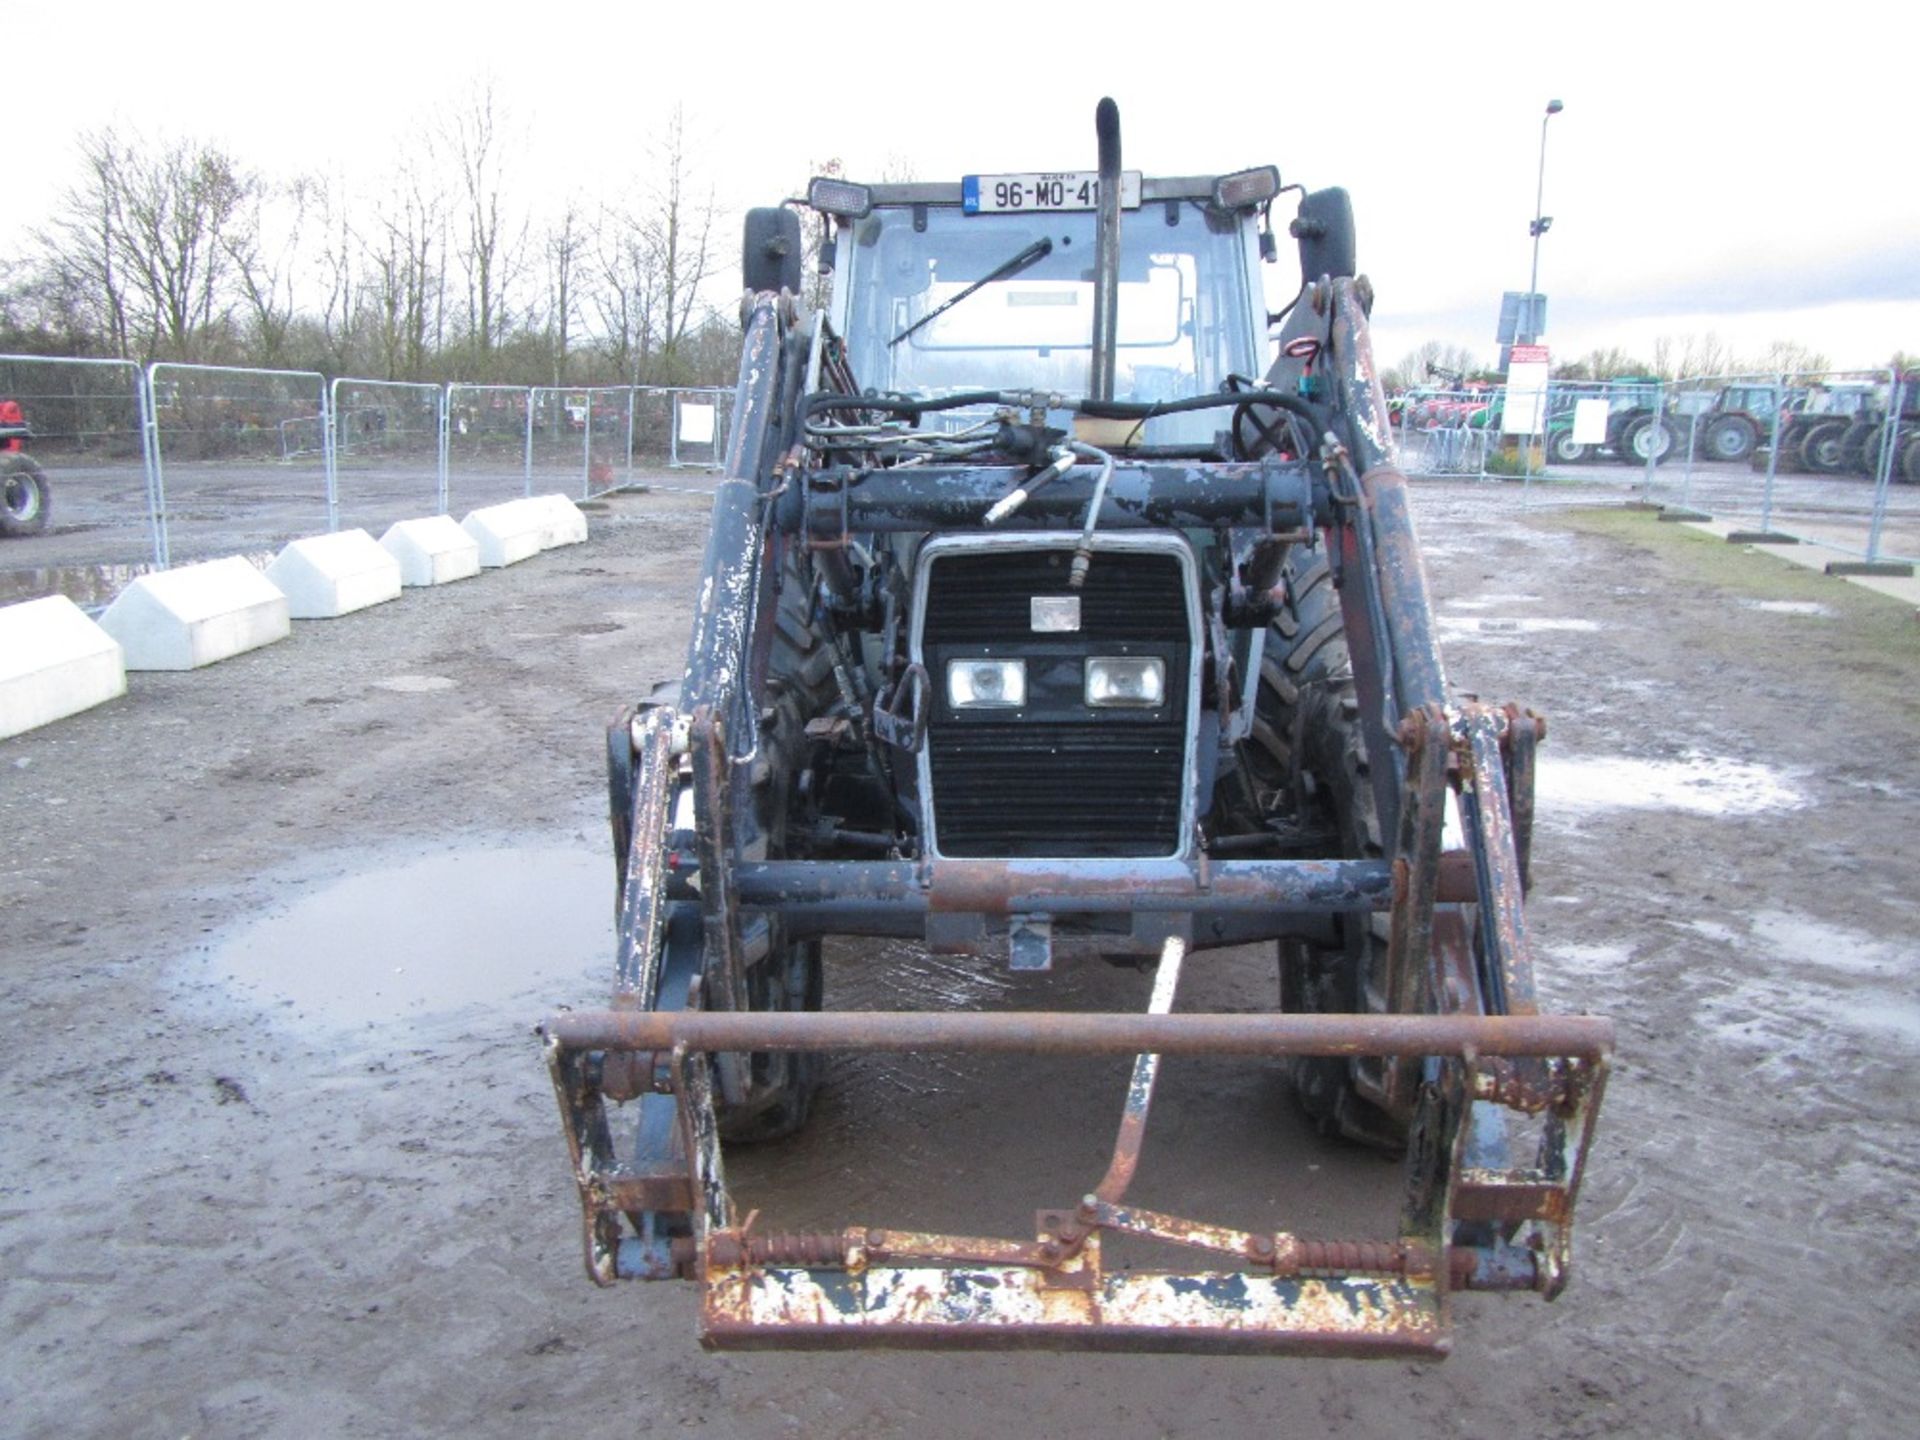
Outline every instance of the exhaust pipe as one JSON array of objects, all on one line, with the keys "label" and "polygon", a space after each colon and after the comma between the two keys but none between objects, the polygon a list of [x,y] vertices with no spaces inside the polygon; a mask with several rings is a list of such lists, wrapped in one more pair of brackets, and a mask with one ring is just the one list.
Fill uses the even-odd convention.
[{"label": "exhaust pipe", "polygon": [[1099,199],[1095,262],[1095,285],[1092,326],[1092,364],[1089,390],[1093,400],[1111,401],[1114,397],[1117,356],[1117,309],[1120,251],[1121,183],[1121,150],[1118,106],[1111,98],[1102,98],[1095,111],[1098,146]]}]

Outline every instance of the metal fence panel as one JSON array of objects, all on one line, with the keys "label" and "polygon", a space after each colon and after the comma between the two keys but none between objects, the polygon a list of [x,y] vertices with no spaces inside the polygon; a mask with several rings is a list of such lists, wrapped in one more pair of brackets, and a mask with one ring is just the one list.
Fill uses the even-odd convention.
[{"label": "metal fence panel", "polygon": [[578,497],[583,491],[588,460],[586,447],[590,401],[587,391],[577,387],[535,387],[531,393],[533,423],[529,438],[526,494],[560,492]]},{"label": "metal fence panel", "polygon": [[[1504,433],[1509,396],[1504,386],[1409,390],[1392,401],[1402,467],[1414,475],[1523,478],[1526,504],[1545,496],[1575,503],[1606,495],[1751,522],[1754,532],[1822,547],[1839,566],[1920,564],[1920,374],[1856,370],[1686,377],[1675,381],[1629,377],[1597,382],[1554,380],[1547,387],[1541,429],[1528,442]],[[1531,411],[1535,396],[1512,397]]]},{"label": "metal fence panel", "polygon": [[521,497],[531,493],[532,444],[537,411],[532,388],[516,386],[455,384],[447,387],[446,510],[457,518],[476,507]]},{"label": "metal fence panel", "polygon": [[445,390],[437,384],[341,378],[330,385],[330,414],[332,419],[334,516],[337,527],[364,527],[377,536],[390,524],[439,512],[443,509],[442,448]]},{"label": "metal fence panel", "polygon": [[734,392],[718,389],[681,389],[674,392],[672,443],[669,465],[674,468],[694,467],[715,470],[723,467]]},{"label": "metal fence panel", "polygon": [[598,387],[587,392],[588,400],[585,446],[587,468],[581,498],[591,498],[632,484],[634,480],[635,394],[633,387]]},{"label": "metal fence panel", "polygon": [[129,581],[161,561],[143,446],[140,367],[127,361],[0,355],[0,401],[15,402],[30,433],[20,438],[7,465],[13,511],[22,518],[16,534],[0,536],[0,605],[64,592],[85,606],[103,605]]},{"label": "metal fence panel", "polygon": [[269,555],[289,540],[327,530],[331,521],[327,382],[318,373],[159,363],[148,367],[149,453],[154,491],[160,510],[160,549],[167,564],[233,554]]}]

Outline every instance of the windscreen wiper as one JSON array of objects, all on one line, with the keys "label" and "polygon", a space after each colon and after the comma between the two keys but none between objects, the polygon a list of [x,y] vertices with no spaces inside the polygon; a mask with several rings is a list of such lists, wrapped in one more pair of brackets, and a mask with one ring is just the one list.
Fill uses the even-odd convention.
[{"label": "windscreen wiper", "polygon": [[1043,237],[1019,252],[996,268],[902,331],[888,342],[890,348],[897,345],[971,295],[989,284],[1014,276],[1031,267],[1053,251],[1053,243],[1050,238]]}]

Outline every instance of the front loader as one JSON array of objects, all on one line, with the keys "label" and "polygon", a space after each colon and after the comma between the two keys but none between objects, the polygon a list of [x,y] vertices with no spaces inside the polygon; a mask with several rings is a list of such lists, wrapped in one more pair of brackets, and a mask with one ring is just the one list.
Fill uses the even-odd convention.
[{"label": "front loader", "polygon": [[[1355,271],[1351,209],[1342,190],[1301,193],[1290,225],[1303,273],[1293,304],[1269,316],[1261,270],[1277,260],[1275,168],[1156,180],[1121,168],[1118,113],[1100,104],[1097,169],[872,186],[817,179],[806,201],[748,215],[741,374],[682,682],[624,713],[608,734],[620,934],[611,1005],[556,1014],[542,1027],[584,1212],[586,1266],[593,1281],[682,1279],[699,1287],[702,1341],[713,1347],[1018,1346],[1436,1356],[1448,1351],[1450,1295],[1467,1289],[1559,1293],[1568,1277],[1573,1210],[1612,1051],[1608,1021],[1539,1013],[1525,910],[1539,716],[1451,695],[1368,336],[1371,285]],[[1001,1238],[890,1229],[874,1214],[816,1233],[779,1233],[737,1212],[725,1181],[724,1146],[776,1141],[800,1129],[833,1056],[850,1050],[1134,1055],[1110,1165],[1079,1195],[1037,1195],[1033,1233]],[[1253,1233],[1128,1202],[1163,1056],[1284,1057],[1295,1095],[1323,1131],[1404,1154],[1399,1228],[1376,1236]],[[908,937],[936,952],[1031,972],[1114,959],[1155,966],[1146,1013],[822,1011],[822,936]],[[1252,1013],[1175,1013],[1180,973],[1213,947],[1274,944],[1279,995],[1248,996]],[[831,304],[803,314],[801,207],[820,218]],[[1113,1263],[1120,1244],[1164,1256],[1159,1269]]]}]

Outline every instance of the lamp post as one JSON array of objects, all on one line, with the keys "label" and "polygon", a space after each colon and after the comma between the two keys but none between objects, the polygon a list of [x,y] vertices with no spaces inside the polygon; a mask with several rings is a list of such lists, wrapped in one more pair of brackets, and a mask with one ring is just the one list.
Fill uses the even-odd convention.
[{"label": "lamp post", "polygon": [[1526,323],[1524,327],[1527,343],[1537,343],[1536,323],[1538,316],[1538,270],[1540,238],[1550,228],[1552,220],[1541,213],[1544,195],[1544,165],[1548,121],[1565,108],[1559,99],[1553,99],[1548,102],[1543,116],[1536,201],[1536,214],[1530,226],[1530,233],[1533,239],[1532,269],[1528,294]]}]

